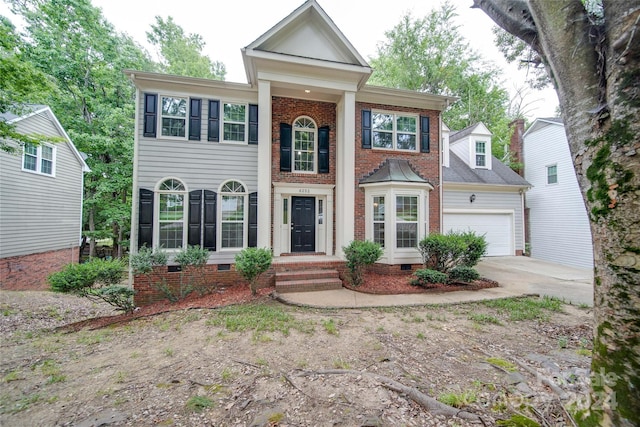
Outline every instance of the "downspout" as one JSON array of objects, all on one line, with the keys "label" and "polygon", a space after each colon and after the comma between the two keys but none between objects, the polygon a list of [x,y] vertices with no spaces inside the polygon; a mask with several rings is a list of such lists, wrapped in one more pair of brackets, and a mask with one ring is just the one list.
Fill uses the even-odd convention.
[{"label": "downspout", "polygon": [[[439,233],[442,234],[443,230],[443,176],[443,149],[442,126],[442,111],[440,111],[438,115],[438,129],[439,151],[439,214]],[[445,102],[445,109],[449,107],[449,102],[447,99]]]},{"label": "downspout", "polygon": [[522,254],[525,255],[526,247],[526,227],[527,227],[525,215],[525,190],[521,188],[520,192],[521,200],[521,204],[522,226]]}]

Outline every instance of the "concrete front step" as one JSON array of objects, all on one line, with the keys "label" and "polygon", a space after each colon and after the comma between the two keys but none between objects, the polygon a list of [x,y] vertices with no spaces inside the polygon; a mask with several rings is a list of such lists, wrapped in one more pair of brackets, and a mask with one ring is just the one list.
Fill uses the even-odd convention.
[{"label": "concrete front step", "polygon": [[302,292],[339,289],[343,287],[337,270],[298,270],[296,271],[280,272],[276,273],[275,283],[276,291],[281,293],[292,292]]}]

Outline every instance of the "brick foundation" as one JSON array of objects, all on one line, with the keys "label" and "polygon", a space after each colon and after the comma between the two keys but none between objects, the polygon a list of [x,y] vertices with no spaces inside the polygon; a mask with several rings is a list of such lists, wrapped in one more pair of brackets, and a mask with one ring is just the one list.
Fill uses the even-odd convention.
[{"label": "brick foundation", "polygon": [[73,247],[64,249],[0,259],[0,289],[7,290],[49,290],[49,285],[46,278],[51,274],[60,270],[67,264],[78,262],[79,256],[79,247]]}]

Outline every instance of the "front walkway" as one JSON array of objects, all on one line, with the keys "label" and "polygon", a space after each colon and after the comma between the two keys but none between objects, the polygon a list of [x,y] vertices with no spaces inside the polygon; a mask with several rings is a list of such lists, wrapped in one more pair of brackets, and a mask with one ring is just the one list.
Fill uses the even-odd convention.
[{"label": "front walkway", "polygon": [[354,308],[423,305],[428,304],[449,304],[530,295],[547,295],[562,299],[568,303],[593,305],[593,272],[589,269],[582,269],[564,266],[526,257],[517,257],[492,257],[483,259],[476,268],[482,276],[499,282],[499,287],[479,290],[421,294],[399,295],[375,295],[356,292],[344,288],[337,290],[278,294],[279,299],[284,302],[296,305],[335,308]]}]

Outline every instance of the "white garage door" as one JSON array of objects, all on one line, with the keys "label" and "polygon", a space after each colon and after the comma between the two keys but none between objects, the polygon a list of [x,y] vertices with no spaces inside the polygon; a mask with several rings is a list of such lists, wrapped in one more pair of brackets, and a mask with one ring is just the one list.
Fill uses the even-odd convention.
[{"label": "white garage door", "polygon": [[472,230],[479,235],[484,235],[488,243],[487,256],[498,256],[515,255],[512,246],[514,240],[512,214],[490,214],[468,213],[445,213],[443,219],[445,233],[451,230],[462,231]]}]

